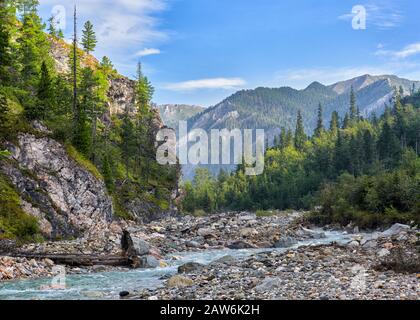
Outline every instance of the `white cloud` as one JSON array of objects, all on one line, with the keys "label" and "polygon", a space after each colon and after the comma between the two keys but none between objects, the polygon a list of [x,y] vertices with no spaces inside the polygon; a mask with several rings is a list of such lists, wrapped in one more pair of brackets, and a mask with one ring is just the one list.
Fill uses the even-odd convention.
[{"label": "white cloud", "polygon": [[[168,31],[162,30],[160,24],[160,20],[155,16],[167,8],[167,0],[84,0],[82,1],[77,1],[79,34],[85,21],[90,20],[94,25],[98,40],[98,44],[94,55],[99,57],[105,55],[109,56],[116,61],[125,59],[129,56],[134,57],[138,50],[148,45],[155,45],[168,39]],[[44,11],[52,9],[55,5],[64,5],[66,10],[67,24],[66,36],[70,38],[72,33],[73,7],[73,1],[51,0],[39,0]],[[133,71],[135,67],[135,62],[133,58]]]},{"label": "white cloud", "polygon": [[137,53],[136,55],[140,57],[142,57],[152,55],[157,55],[161,53],[162,52],[158,49],[154,48],[146,48],[138,52]]},{"label": "white cloud", "polygon": [[380,56],[389,56],[398,59],[404,59],[415,55],[420,54],[420,42],[416,43],[410,44],[398,51],[388,50],[381,48],[375,52],[375,55]]},{"label": "white cloud", "polygon": [[[365,7],[367,16],[367,26],[369,29],[369,25],[384,30],[394,28],[399,26],[403,22],[404,17],[401,11],[391,6],[382,3],[378,5],[370,3],[371,4],[364,4],[363,7]],[[349,21],[353,19],[356,14],[352,13],[346,13],[338,17],[339,20]]]},{"label": "white cloud", "polygon": [[182,82],[168,84],[163,87],[168,90],[177,91],[189,91],[203,89],[234,89],[245,85],[246,81],[240,78],[212,78],[208,79],[203,79],[193,80]]}]

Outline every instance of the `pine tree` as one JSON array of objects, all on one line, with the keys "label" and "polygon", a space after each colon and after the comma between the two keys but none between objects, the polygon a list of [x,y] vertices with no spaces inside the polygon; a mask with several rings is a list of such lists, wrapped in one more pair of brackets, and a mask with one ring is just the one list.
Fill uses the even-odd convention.
[{"label": "pine tree", "polygon": [[48,28],[48,32],[51,36],[58,37],[58,32],[56,28],[55,18],[56,17],[52,16],[48,19],[49,24]]},{"label": "pine tree", "polygon": [[9,125],[9,120],[8,116],[9,110],[9,105],[6,97],[0,90],[0,134],[3,134],[7,132],[8,131],[7,129]]},{"label": "pine tree", "polygon": [[40,18],[36,13],[29,13],[24,16],[20,34],[20,37],[18,38],[19,48],[20,64],[23,66],[21,71],[25,86],[30,88],[35,86],[39,78],[40,70],[43,61],[45,61],[48,66],[52,65],[52,60],[49,55],[50,44],[45,33],[43,32],[44,26]]},{"label": "pine tree", "polygon": [[124,161],[126,172],[126,180],[129,177],[130,159],[135,152],[136,143],[135,136],[135,129],[130,116],[129,111],[127,106],[124,113],[123,122],[121,128],[122,132],[121,134],[122,140],[121,145],[123,161]]},{"label": "pine tree", "polygon": [[323,111],[321,103],[320,103],[318,107],[318,113],[317,126],[315,130],[315,135],[316,137],[320,137],[324,131],[323,118]]},{"label": "pine tree", "polygon": [[105,74],[105,75],[109,77],[114,71],[114,67],[110,59],[106,56],[104,56],[101,61],[101,68]]},{"label": "pine tree", "polygon": [[303,120],[300,109],[298,112],[296,128],[295,135],[295,145],[296,149],[301,150],[303,150],[305,142],[306,142],[307,138],[307,137],[304,130]]},{"label": "pine tree", "polygon": [[80,105],[78,112],[78,116],[73,135],[73,139],[72,142],[76,149],[84,155],[84,156],[89,157],[91,148],[91,132],[89,126],[89,122],[87,117],[85,108]]},{"label": "pine tree", "polygon": [[350,126],[350,119],[348,113],[346,113],[344,118],[342,128],[345,129],[349,128]]},{"label": "pine tree", "polygon": [[12,53],[11,36],[11,31],[14,26],[14,14],[15,10],[12,8],[4,5],[0,5],[0,83],[6,84],[10,82],[11,79],[9,70],[12,65],[13,59]]},{"label": "pine tree", "polygon": [[330,124],[330,132],[334,134],[337,134],[338,129],[339,131],[340,122],[339,115],[337,111],[334,111],[332,114]]},{"label": "pine tree", "polygon": [[279,145],[281,148],[285,148],[286,146],[286,137],[287,133],[285,128],[283,127],[282,126],[279,138]]},{"label": "pine tree", "polygon": [[358,109],[356,103],[356,98],[354,90],[352,85],[351,89],[350,98],[350,120],[351,124],[354,124],[358,119]]},{"label": "pine tree", "polygon": [[398,156],[401,150],[400,147],[400,143],[397,137],[393,131],[391,125],[386,120],[382,126],[382,130],[379,136],[377,149],[378,147],[379,159],[382,160],[387,167],[391,165],[398,160]]},{"label": "pine tree", "polygon": [[82,39],[82,45],[87,54],[89,54],[95,50],[97,42],[96,35],[94,31],[92,23],[89,21],[87,21],[84,26],[83,34]]},{"label": "pine tree", "polygon": [[57,34],[57,37],[60,39],[64,39],[64,37],[65,37],[62,29],[60,29]]},{"label": "pine tree", "polygon": [[364,162],[369,166],[374,163],[376,157],[375,152],[376,151],[375,142],[374,138],[369,130],[365,130],[364,134],[363,135],[363,151],[364,149],[363,156]]},{"label": "pine tree", "polygon": [[102,164],[104,181],[108,191],[112,193],[115,187],[114,182],[115,184],[114,179],[112,171],[111,166],[109,159],[109,157],[106,153],[103,158]]},{"label": "pine tree", "polygon": [[30,117],[31,118],[44,120],[48,112],[51,112],[53,101],[53,95],[52,80],[47,66],[45,62],[43,62],[41,68],[41,76],[39,81],[37,93],[37,97],[39,101],[36,105],[34,110]]}]

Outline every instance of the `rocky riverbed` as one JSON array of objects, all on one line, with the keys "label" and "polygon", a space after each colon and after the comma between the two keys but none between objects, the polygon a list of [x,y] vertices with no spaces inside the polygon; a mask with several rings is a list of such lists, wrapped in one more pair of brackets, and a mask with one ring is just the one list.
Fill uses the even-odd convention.
[{"label": "rocky riverbed", "polygon": [[[141,258],[145,270],[156,269],[153,287],[148,287],[147,282],[142,282],[141,289],[129,288],[121,295],[125,299],[362,299],[419,299],[420,280],[419,233],[417,229],[398,224],[383,232],[360,233],[357,227],[351,226],[335,232],[340,235],[340,243],[331,243],[331,227],[320,229],[306,225],[301,212],[280,213],[266,217],[256,217],[255,213],[238,213],[228,213],[206,217],[190,217],[170,218],[144,225],[121,223],[113,225],[105,238],[69,241],[27,245],[23,248],[30,252],[69,253],[95,253],[104,255],[121,253],[121,234],[123,229],[131,235],[136,252]],[[0,280],[52,276],[54,264],[48,260],[33,260],[3,257],[0,261]],[[95,266],[87,268],[67,268],[67,273],[82,275],[100,272],[102,277],[106,277],[108,272],[125,272],[129,269]],[[215,258],[204,261],[193,259],[183,266],[186,256],[198,256],[202,253]],[[177,275],[173,265],[179,266]],[[231,251],[223,256],[228,247]]]},{"label": "rocky riverbed", "polygon": [[191,266],[177,275],[168,279],[165,287],[154,290],[144,290],[132,295],[132,299],[283,299],[338,299],[342,300],[351,299],[409,299],[416,300],[420,298],[419,275],[414,273],[397,273],[392,270],[380,271],[376,270],[377,256],[367,252],[363,249],[355,249],[344,246],[330,245],[289,250],[283,253],[275,252],[260,253],[244,260],[238,260],[227,256],[207,266]]}]

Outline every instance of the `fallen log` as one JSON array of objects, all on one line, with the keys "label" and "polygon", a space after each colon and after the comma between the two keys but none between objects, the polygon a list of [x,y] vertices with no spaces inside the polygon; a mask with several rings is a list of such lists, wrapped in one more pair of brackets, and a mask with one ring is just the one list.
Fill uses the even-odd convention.
[{"label": "fallen log", "polygon": [[108,256],[94,255],[72,254],[53,254],[31,253],[15,253],[8,255],[16,258],[39,259],[50,259],[56,264],[78,267],[99,265],[110,266],[124,266],[128,267],[132,266],[133,261],[129,258],[125,256],[112,255]]}]

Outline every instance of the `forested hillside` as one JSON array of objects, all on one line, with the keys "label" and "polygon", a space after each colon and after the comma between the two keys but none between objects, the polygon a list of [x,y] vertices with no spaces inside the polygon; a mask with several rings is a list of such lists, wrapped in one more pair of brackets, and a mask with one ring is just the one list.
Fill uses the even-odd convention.
[{"label": "forested hillside", "polygon": [[[97,42],[94,27],[89,21],[84,23],[80,44],[70,45],[63,40],[63,31],[57,30],[52,17],[48,26],[41,20],[37,12],[38,1],[30,0],[15,1],[1,1],[0,12],[0,150],[15,149],[15,145],[22,141],[22,134],[27,133],[31,137],[52,139],[64,146],[69,157],[106,184],[108,194],[112,197],[115,214],[126,219],[148,219],[162,211],[169,210],[173,199],[173,193],[177,188],[178,168],[159,166],[155,160],[155,134],[163,125],[158,115],[151,107],[153,88],[143,73],[139,62],[136,81],[131,81],[118,74],[109,58],[105,57],[99,62],[93,56]],[[25,172],[7,151],[1,152],[0,188],[0,237],[32,237],[38,234],[37,220],[23,211],[21,196],[4,169],[13,167],[29,177],[35,173]],[[122,104],[126,108],[113,113],[110,107],[122,105],[115,97],[119,91],[129,90],[133,92],[132,103]],[[78,21],[83,21],[83,17],[78,17]],[[50,144],[53,140],[44,140]]]},{"label": "forested hillside", "polygon": [[314,135],[310,138],[305,134],[302,114],[298,115],[296,128],[293,132],[284,128],[276,139],[274,147],[267,150],[265,157],[265,170],[262,175],[253,177],[245,176],[242,166],[231,174],[222,171],[216,179],[205,169],[199,169],[193,182],[187,182],[184,187],[185,197],[183,203],[183,209],[188,212],[213,212],[225,209],[240,210],[253,208],[257,210],[280,209],[315,209],[311,219],[319,223],[334,223],[347,224],[352,221],[360,226],[373,228],[379,225],[400,222],[420,221],[420,91],[403,99],[402,89],[395,92],[391,106],[387,108],[381,117],[372,116],[368,121],[360,115],[357,101],[354,93],[350,93],[350,107],[344,118],[340,117],[337,112],[332,113],[330,124],[325,124],[322,106],[318,107],[317,116],[318,120]]}]

